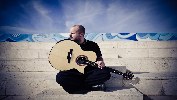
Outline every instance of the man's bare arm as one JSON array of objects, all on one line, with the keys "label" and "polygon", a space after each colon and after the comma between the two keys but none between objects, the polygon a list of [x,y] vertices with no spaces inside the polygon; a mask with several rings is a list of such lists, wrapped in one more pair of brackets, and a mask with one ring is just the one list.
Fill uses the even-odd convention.
[{"label": "man's bare arm", "polygon": [[98,57],[96,62],[98,65],[98,67],[102,69],[104,66],[105,68],[105,64],[104,61],[102,57]]}]

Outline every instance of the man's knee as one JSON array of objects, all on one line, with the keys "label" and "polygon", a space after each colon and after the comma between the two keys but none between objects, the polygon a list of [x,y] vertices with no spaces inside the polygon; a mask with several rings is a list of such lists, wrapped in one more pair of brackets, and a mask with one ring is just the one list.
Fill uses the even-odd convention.
[{"label": "man's knee", "polygon": [[57,73],[56,77],[56,81],[58,84],[62,84],[64,80],[64,76],[62,72],[58,72],[60,73]]},{"label": "man's knee", "polygon": [[112,77],[111,76],[111,75],[110,71],[105,68],[101,69],[103,76],[107,77],[108,78]]},{"label": "man's knee", "polygon": [[98,69],[94,70],[94,74],[99,76],[106,77],[110,77],[111,76],[110,71],[105,68],[101,69]]}]

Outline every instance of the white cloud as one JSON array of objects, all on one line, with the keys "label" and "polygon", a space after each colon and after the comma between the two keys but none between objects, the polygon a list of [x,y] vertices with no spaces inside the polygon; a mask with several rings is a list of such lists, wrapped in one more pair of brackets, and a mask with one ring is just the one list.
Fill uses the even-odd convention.
[{"label": "white cloud", "polygon": [[[14,23],[14,26],[0,26],[0,30],[3,31],[17,32],[32,33],[68,33],[71,26],[75,24],[81,24],[85,26],[87,34],[88,33],[100,33],[109,32],[113,33],[122,32],[146,32],[144,33],[151,32],[169,32],[176,31],[176,29],[170,27],[171,23],[174,19],[172,17],[168,19],[160,21],[161,20],[157,18],[164,18],[159,15],[155,15],[151,13],[156,7],[154,3],[149,1],[142,4],[136,2],[132,2],[132,0],[126,2],[126,3],[120,0],[116,0],[111,2],[107,2],[107,4],[104,3],[99,0],[71,1],[72,2],[65,1],[61,2],[61,9],[57,9],[59,10],[55,12],[51,11],[53,10],[48,6],[43,5],[42,1],[40,1],[32,0],[32,1],[25,4],[21,5],[27,15],[23,15],[24,17],[28,17],[30,23],[26,23],[19,21],[18,23]],[[55,13],[56,17],[54,18],[51,14],[51,13]],[[59,13],[62,12],[63,16]],[[62,18],[59,17],[62,16]],[[23,26],[24,23],[24,28]]]},{"label": "white cloud", "polygon": [[[148,23],[146,22],[150,23],[150,21],[148,22],[145,15],[147,14],[147,10],[145,9],[134,9],[133,6],[128,8],[125,8],[127,7],[116,2],[115,3],[113,2],[109,4],[108,5],[107,7],[103,5],[103,3],[98,1],[92,2],[94,1],[87,1],[85,2],[78,2],[71,5],[73,6],[63,4],[63,9],[65,13],[66,18],[68,18],[65,22],[65,23],[68,29],[69,28],[74,24],[82,24],[86,27],[86,31],[89,32],[135,32],[135,31],[139,32],[140,29],[141,33],[143,31],[148,31],[141,27],[143,22],[145,26]],[[133,26],[137,25],[136,26],[136,27]],[[71,8],[74,7],[73,9]],[[77,7],[76,9],[74,8]],[[136,28],[138,29],[134,29],[135,28]]]},{"label": "white cloud", "polygon": [[107,6],[106,7],[103,3],[97,0],[93,1],[78,2],[71,5],[73,6],[63,4],[65,15],[68,19],[65,21],[66,23],[67,28],[70,28],[71,25],[76,24],[83,24],[86,28],[86,32],[136,32],[169,32],[173,31],[170,28],[171,21],[160,21],[158,18],[162,17],[160,15],[159,17],[156,15],[151,13],[156,7],[154,3],[152,2],[144,2],[143,4],[135,2],[131,2],[123,3],[121,1],[113,2],[109,2]]},{"label": "white cloud", "polygon": [[[58,29],[54,26],[55,21],[50,14],[52,12],[51,9],[44,6],[41,1],[36,1],[32,0],[34,1],[29,2],[26,4],[21,4],[20,6],[22,7],[26,14],[25,17],[28,17],[29,21],[27,21],[31,23],[24,23],[23,21],[16,24],[16,26],[22,26],[18,28],[21,29],[25,29],[27,33],[29,33],[28,31],[35,33],[51,33],[58,32]],[[27,25],[25,24],[29,25],[27,27],[23,27],[23,25]]]},{"label": "white cloud", "polygon": [[102,6],[101,2],[92,2],[87,1],[83,2],[78,2],[71,5],[73,6],[69,5],[63,4],[64,16],[66,16],[66,19],[65,24],[67,28],[69,28],[74,24],[81,24],[85,26],[86,27],[90,27],[98,24],[100,23],[95,23],[98,21],[96,21],[98,17],[96,17],[100,15],[98,14],[102,14],[104,9],[103,4]]},{"label": "white cloud", "polygon": [[57,30],[53,28],[53,20],[49,14],[50,10],[51,9],[48,9],[41,4],[41,3],[37,1],[33,1],[33,6],[40,16],[40,19],[36,19],[35,18],[34,23],[36,23],[36,27],[39,27],[36,29],[41,30],[48,32],[56,31]]}]

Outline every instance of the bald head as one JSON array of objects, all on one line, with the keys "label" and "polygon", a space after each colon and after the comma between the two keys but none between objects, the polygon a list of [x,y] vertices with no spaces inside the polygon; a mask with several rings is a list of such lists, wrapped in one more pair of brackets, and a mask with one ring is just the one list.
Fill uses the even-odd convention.
[{"label": "bald head", "polygon": [[85,34],[85,30],[84,26],[80,25],[73,25],[72,27],[76,28],[78,32],[78,33],[82,33]]}]

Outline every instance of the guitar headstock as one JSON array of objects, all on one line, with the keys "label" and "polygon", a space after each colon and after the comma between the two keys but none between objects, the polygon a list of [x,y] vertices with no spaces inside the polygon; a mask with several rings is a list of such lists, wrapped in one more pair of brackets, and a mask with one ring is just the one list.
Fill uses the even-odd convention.
[{"label": "guitar headstock", "polygon": [[123,78],[127,80],[131,80],[134,76],[132,72],[128,71],[125,73],[123,73]]},{"label": "guitar headstock", "polygon": [[132,72],[130,71],[126,71],[126,73],[123,73],[119,71],[112,68],[106,67],[105,67],[107,70],[111,72],[116,74],[124,76],[123,77],[123,79],[129,80],[133,79],[134,76]]}]

